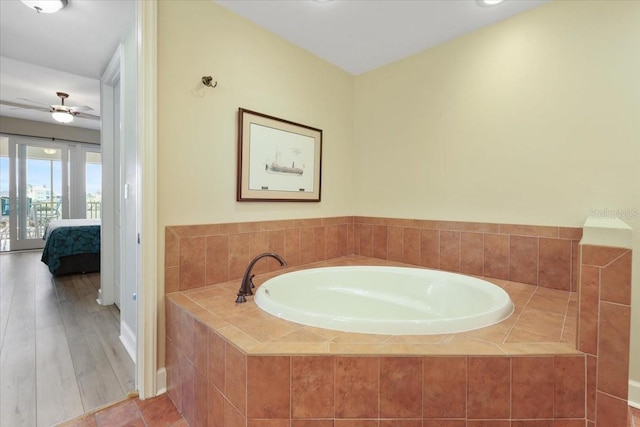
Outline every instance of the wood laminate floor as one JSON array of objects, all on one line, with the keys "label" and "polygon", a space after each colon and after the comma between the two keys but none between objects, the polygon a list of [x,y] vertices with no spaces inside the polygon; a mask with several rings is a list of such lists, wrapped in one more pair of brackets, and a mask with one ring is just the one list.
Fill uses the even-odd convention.
[{"label": "wood laminate floor", "polygon": [[41,251],[0,254],[0,427],[15,427],[51,426],[123,398],[134,389],[135,366],[119,340],[119,309],[115,306],[99,306],[96,301],[100,280],[99,274],[71,275],[54,278],[40,261]]}]

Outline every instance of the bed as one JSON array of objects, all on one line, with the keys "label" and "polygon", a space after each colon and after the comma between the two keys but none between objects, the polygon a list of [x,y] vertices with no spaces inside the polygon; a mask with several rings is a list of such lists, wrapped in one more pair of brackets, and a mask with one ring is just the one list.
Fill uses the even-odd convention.
[{"label": "bed", "polygon": [[100,227],[101,221],[97,219],[65,219],[50,221],[45,230],[43,238],[45,242],[41,261],[46,264],[53,275],[87,273],[100,271]]}]

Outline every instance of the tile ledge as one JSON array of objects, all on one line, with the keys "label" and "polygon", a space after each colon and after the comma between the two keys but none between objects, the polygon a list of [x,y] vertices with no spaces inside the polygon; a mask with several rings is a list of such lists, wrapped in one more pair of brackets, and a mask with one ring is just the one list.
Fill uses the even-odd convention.
[{"label": "tile ledge", "polygon": [[630,226],[623,221],[617,218],[601,218],[591,216],[585,222],[583,228],[583,236],[580,242],[581,245],[588,245],[614,247],[632,249],[633,245],[633,238],[632,234],[633,230]]},{"label": "tile ledge", "polygon": [[[471,342],[450,343],[440,342],[436,343],[408,342],[395,343],[375,342],[337,342],[329,337],[324,342],[301,342],[259,341],[234,326],[223,317],[220,325],[214,325],[202,316],[210,310],[202,308],[191,296],[195,293],[202,292],[202,289],[193,289],[167,295],[168,299],[193,314],[197,311],[196,316],[212,330],[225,340],[248,356],[284,356],[307,355],[342,356],[495,356],[562,356],[583,354],[568,343],[554,342],[492,343],[478,340]],[[283,272],[305,269],[316,266],[339,265],[405,265],[405,264],[364,257],[356,255],[352,255],[336,259],[293,267]],[[266,278],[276,275],[279,271],[256,275],[258,287]],[[248,315],[247,310],[252,309],[254,304],[252,300],[243,312]],[[237,286],[238,280],[232,280],[222,285],[233,284]],[[230,297],[228,306],[236,308]],[[490,282],[493,279],[477,276]]]}]

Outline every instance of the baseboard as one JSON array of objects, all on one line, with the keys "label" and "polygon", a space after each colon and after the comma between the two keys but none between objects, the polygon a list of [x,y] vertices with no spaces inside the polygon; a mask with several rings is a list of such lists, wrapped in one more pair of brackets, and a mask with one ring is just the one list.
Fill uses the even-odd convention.
[{"label": "baseboard", "polygon": [[160,395],[166,392],[167,390],[167,375],[166,368],[159,368],[156,374],[156,395]]},{"label": "baseboard", "polygon": [[631,406],[635,408],[640,409],[640,382],[636,381],[629,380],[629,393],[628,402],[629,406]]},{"label": "baseboard", "polygon": [[129,328],[127,324],[121,321],[120,334],[119,338],[132,360],[136,363],[136,336],[134,332]]}]

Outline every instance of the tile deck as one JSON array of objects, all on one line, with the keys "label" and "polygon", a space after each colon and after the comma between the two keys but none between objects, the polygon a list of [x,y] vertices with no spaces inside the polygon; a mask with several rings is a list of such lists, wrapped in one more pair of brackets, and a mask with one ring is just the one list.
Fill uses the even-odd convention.
[{"label": "tile deck", "polygon": [[[400,336],[363,334],[335,331],[306,326],[283,320],[263,312],[250,298],[246,304],[235,304],[235,298],[239,285],[239,280],[232,281],[168,295],[168,299],[179,306],[186,308],[193,316],[231,342],[248,355],[308,354],[383,355],[457,355],[581,354],[576,350],[577,294],[573,292],[545,288],[501,279],[483,278],[505,289],[515,305],[515,311],[509,318],[495,325],[472,331],[454,334]],[[254,281],[257,287],[270,278],[283,272],[313,267],[360,265],[388,265],[416,267],[405,264],[358,256],[344,257],[255,276]]]}]

